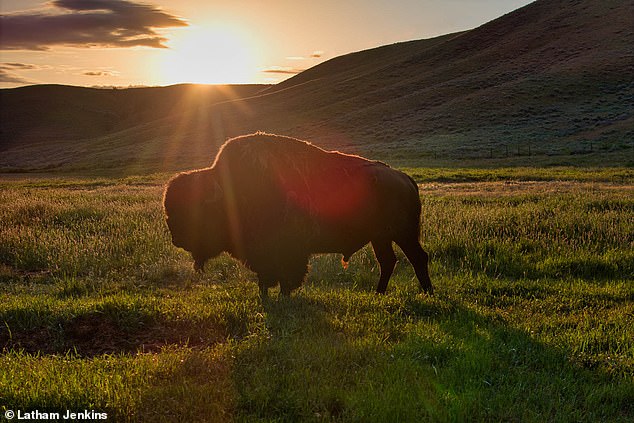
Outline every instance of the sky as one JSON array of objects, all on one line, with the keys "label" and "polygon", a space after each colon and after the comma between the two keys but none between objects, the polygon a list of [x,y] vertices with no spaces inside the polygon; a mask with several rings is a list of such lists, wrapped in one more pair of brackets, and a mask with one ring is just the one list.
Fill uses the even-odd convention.
[{"label": "sky", "polygon": [[525,5],[532,0],[197,0],[0,0],[0,88],[47,83],[87,86],[151,86],[184,83],[222,84],[229,83],[277,83],[319,63],[343,54],[402,41],[428,38],[474,28]]}]

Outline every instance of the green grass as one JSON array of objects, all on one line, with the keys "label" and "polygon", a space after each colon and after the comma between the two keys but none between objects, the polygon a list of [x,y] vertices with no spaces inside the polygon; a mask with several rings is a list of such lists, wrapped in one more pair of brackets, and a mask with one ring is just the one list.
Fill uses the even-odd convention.
[{"label": "green grass", "polygon": [[0,410],[100,411],[117,421],[517,421],[631,421],[634,417],[634,210],[632,175],[628,169],[526,170],[408,169],[420,183],[423,203],[422,243],[432,256],[431,271],[437,294],[432,298],[418,293],[414,272],[402,255],[385,297],[373,294],[379,270],[368,247],[356,254],[345,272],[337,255],[314,257],[306,285],[289,299],[276,296],[262,304],[253,274],[224,255],[209,263],[203,275],[194,274],[188,254],[171,246],[160,204],[164,175],[122,179],[43,179],[0,181]]},{"label": "green grass", "polygon": [[403,168],[402,170],[408,173],[419,183],[432,182],[488,182],[511,181],[551,181],[604,182],[626,183],[634,179],[634,169],[625,167],[573,167],[558,166],[549,168],[541,167],[521,167],[475,168]]}]

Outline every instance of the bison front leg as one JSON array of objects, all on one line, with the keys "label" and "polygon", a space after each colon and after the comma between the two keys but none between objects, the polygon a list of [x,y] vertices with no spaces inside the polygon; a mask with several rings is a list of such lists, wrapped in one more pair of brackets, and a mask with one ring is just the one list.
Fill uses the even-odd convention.
[{"label": "bison front leg", "polygon": [[300,287],[305,279],[305,273],[299,275],[299,273],[296,277],[288,279],[280,279],[280,294],[287,297],[291,295],[292,291]]},{"label": "bison front leg", "polygon": [[289,297],[291,294],[292,290],[289,283],[281,282],[280,285],[280,291],[281,295],[285,297]]},{"label": "bison front leg", "polygon": [[207,261],[207,258],[197,256],[193,256],[194,260],[194,270],[199,273],[203,273],[204,272],[204,268]]},{"label": "bison front leg", "polygon": [[388,283],[397,262],[396,256],[392,247],[392,242],[389,240],[385,241],[372,241],[372,245],[374,250],[375,256],[380,266],[380,276],[376,292],[380,294],[384,294],[386,290]]},{"label": "bison front leg", "polygon": [[268,291],[270,287],[274,285],[274,282],[269,278],[258,275],[258,282],[260,298],[263,300],[267,300],[268,298]]},{"label": "bison front leg", "polygon": [[281,268],[283,269],[280,275],[280,293],[284,296],[290,296],[292,291],[300,287],[304,282],[308,269],[309,255],[300,254],[295,256],[289,256]]},{"label": "bison front leg", "polygon": [[266,287],[260,284],[259,287],[259,293],[261,300],[266,301],[264,300],[268,300],[268,287]]}]

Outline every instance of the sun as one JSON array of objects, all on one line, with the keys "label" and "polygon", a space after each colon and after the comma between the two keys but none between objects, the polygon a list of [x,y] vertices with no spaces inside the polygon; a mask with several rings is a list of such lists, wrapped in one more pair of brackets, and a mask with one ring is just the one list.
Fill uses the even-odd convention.
[{"label": "sun", "polygon": [[253,82],[257,75],[257,50],[246,34],[236,28],[221,23],[208,26],[190,26],[179,31],[169,44],[169,49],[164,50],[161,55],[156,68],[157,78],[165,84],[186,83],[211,84],[236,84]]}]

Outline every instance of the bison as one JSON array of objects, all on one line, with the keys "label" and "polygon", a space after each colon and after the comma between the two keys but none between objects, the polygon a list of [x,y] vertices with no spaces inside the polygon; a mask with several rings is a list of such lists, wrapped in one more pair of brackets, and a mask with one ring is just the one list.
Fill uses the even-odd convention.
[{"label": "bison", "polygon": [[173,244],[191,252],[196,270],[202,270],[206,261],[226,251],[257,274],[261,296],[266,298],[269,288],[279,283],[281,294],[288,295],[302,284],[308,269],[309,256],[316,253],[342,253],[345,267],[352,254],[370,242],[381,270],[376,293],[384,293],[397,261],[391,242],[398,244],[414,268],[422,290],[430,294],[433,290],[428,271],[428,256],[419,243],[421,206],[417,184],[408,176],[380,162],[338,152],[324,150],[307,142],[285,136],[257,133],[228,140],[220,149],[211,167],[179,174],[169,181],[164,194],[164,209]]}]

